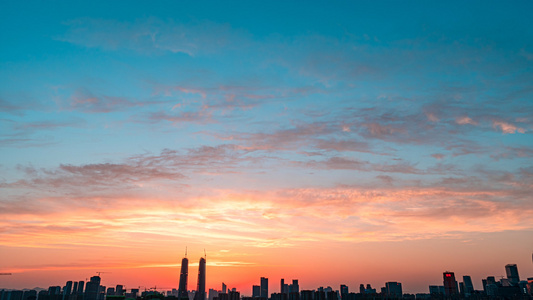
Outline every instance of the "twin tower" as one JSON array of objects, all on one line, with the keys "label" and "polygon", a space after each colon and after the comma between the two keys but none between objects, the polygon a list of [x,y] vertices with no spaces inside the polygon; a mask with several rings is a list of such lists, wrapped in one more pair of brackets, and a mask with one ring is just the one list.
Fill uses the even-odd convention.
[{"label": "twin tower", "polygon": [[[199,266],[197,286],[196,292],[193,300],[206,300],[206,293],[205,289],[206,281],[206,258],[202,257],[199,262]],[[188,261],[187,257],[182,258],[180,277],[178,292],[178,296],[179,300],[188,300],[188,292],[187,288],[188,274]]]}]

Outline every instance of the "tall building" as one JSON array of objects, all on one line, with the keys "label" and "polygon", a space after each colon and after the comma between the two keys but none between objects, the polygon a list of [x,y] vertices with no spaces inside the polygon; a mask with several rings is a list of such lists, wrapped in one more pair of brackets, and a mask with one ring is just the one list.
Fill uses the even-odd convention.
[{"label": "tall building", "polygon": [[125,294],[126,291],[125,290],[123,285],[116,285],[115,291],[115,295],[121,296]]},{"label": "tall building", "polygon": [[340,285],[340,289],[341,299],[343,300],[347,300],[349,292],[348,286],[347,286],[343,284]]},{"label": "tall building", "polygon": [[253,285],[252,288],[252,297],[256,298],[259,297],[260,297],[261,293],[261,287],[258,285]]},{"label": "tall building", "polygon": [[467,296],[471,295],[474,291],[473,283],[471,278],[469,275],[465,275],[464,277],[463,275],[464,288],[465,296]]},{"label": "tall building", "polygon": [[292,293],[299,293],[299,284],[297,279],[294,279],[293,278],[292,283],[289,287],[289,292]]},{"label": "tall building", "polygon": [[77,293],[80,295],[82,295],[84,292],[84,281],[79,281],[78,285],[78,289]]},{"label": "tall building", "polygon": [[194,298],[194,300],[205,300],[206,298],[206,292],[205,288],[206,282],[206,259],[202,257],[199,262],[199,269],[198,274],[197,289]]},{"label": "tall building", "polygon": [[95,276],[91,277],[89,282],[87,282],[86,287],[85,296],[84,300],[98,300],[101,278],[98,276]]},{"label": "tall building", "polygon": [[505,267],[507,278],[509,281],[511,285],[518,285],[518,284],[520,281],[517,266],[516,264],[507,264]]},{"label": "tall building", "polygon": [[285,283],[283,278],[282,277],[280,284],[280,294],[288,294],[289,292],[289,285]]},{"label": "tall building", "polygon": [[445,295],[448,296],[456,295],[458,292],[458,286],[457,282],[455,278],[454,272],[444,272],[443,275],[443,280],[445,291]]},{"label": "tall building", "polygon": [[188,260],[185,256],[182,260],[181,265],[180,278],[178,290],[178,298],[187,300],[188,298],[187,282],[188,280]]},{"label": "tall building", "polygon": [[227,285],[224,283],[222,283],[222,293],[227,293]]},{"label": "tall building", "polygon": [[63,289],[63,299],[66,300],[64,299],[68,300],[70,295],[72,291],[72,287],[73,283],[72,281],[67,281],[66,284]]},{"label": "tall building", "polygon": [[385,287],[386,293],[388,296],[396,298],[401,298],[403,294],[402,288],[402,284],[398,282],[387,282]]},{"label": "tall building", "polygon": [[268,278],[262,277],[260,279],[260,297],[262,297],[268,299]]}]

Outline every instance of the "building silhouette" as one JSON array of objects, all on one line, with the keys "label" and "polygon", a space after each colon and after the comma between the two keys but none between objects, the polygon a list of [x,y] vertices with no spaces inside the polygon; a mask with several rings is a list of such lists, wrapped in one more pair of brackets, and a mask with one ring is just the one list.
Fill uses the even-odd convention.
[{"label": "building silhouette", "polygon": [[206,259],[202,257],[199,262],[199,266],[198,277],[196,293],[195,292],[194,300],[205,300],[206,298],[206,289],[205,291],[206,285]]},{"label": "building silhouette", "polygon": [[185,256],[182,260],[181,265],[180,277],[178,291],[178,298],[187,300],[188,298],[187,284],[188,280],[188,260]]},{"label": "building silhouette", "polygon": [[469,296],[473,294],[474,290],[473,283],[471,278],[469,275],[465,275],[464,277],[463,275],[464,291],[464,295],[468,297]]},{"label": "building silhouette", "polygon": [[518,285],[518,284],[520,281],[517,266],[516,264],[507,264],[505,267],[507,278],[508,279],[510,284],[513,285]]},{"label": "building silhouette", "polygon": [[83,281],[79,281],[78,284],[78,288],[77,292],[80,296],[81,295],[84,293],[84,286],[85,282]]},{"label": "building silhouette", "polygon": [[401,298],[403,294],[402,288],[402,284],[398,282],[386,282],[385,289],[387,296],[395,298]]},{"label": "building silhouette", "polygon": [[287,284],[285,284],[283,277],[280,282],[280,294],[288,294],[289,292],[289,285]]},{"label": "building silhouette", "polygon": [[268,296],[268,278],[262,277],[260,279],[260,297],[266,298],[267,300]]},{"label": "building silhouette", "polygon": [[448,271],[443,273],[443,282],[445,293],[446,296],[450,296],[457,295],[458,293],[458,284],[455,278],[455,276],[453,272],[448,272]]},{"label": "building silhouette", "polygon": [[261,286],[257,285],[253,285],[252,288],[252,296],[253,298],[257,298],[260,297],[261,293]]}]

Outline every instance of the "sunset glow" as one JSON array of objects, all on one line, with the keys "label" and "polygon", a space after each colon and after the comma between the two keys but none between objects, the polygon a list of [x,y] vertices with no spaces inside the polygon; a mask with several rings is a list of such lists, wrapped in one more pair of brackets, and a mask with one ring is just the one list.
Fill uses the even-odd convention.
[{"label": "sunset glow", "polygon": [[503,275],[506,263],[518,264],[522,275],[532,277],[533,221],[533,33],[532,2],[495,3],[475,2],[275,2],[100,1],[83,3],[4,1],[0,6],[0,271],[14,274],[0,278],[0,288],[32,288],[63,284],[68,280],[84,280],[102,271],[102,284],[169,289],[177,287],[181,260],[188,247],[190,289],[195,287],[199,258],[207,254],[207,288],[219,289],[222,282],[248,296],[263,275],[270,279],[271,292],[279,291],[279,279],[298,279],[303,289],[346,284],[355,290],[362,282],[380,286],[386,281],[402,281],[405,293],[426,292],[429,284],[442,284],[442,272],[450,270],[459,275],[471,275],[478,290],[482,277]]}]

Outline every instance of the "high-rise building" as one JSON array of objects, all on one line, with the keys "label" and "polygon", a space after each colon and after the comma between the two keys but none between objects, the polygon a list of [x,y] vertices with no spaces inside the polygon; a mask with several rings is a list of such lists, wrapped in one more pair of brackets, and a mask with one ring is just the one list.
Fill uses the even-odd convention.
[{"label": "high-rise building", "polygon": [[465,275],[464,277],[463,275],[464,288],[465,296],[467,296],[471,295],[474,291],[473,283],[471,278],[469,275]]},{"label": "high-rise building", "polygon": [[126,291],[125,290],[123,285],[116,285],[115,291],[115,295],[121,296],[125,294]]},{"label": "high-rise building", "polygon": [[261,296],[261,286],[255,285],[253,285],[252,288],[252,297],[256,298]]},{"label": "high-rise building", "polygon": [[72,281],[67,281],[65,286],[63,288],[62,299],[64,300],[68,300],[70,295],[72,291],[72,287],[73,283]]},{"label": "high-rise building", "polygon": [[289,292],[292,293],[299,293],[299,287],[298,280],[293,278],[292,283],[289,287]]},{"label": "high-rise building", "polygon": [[78,286],[78,291],[77,291],[79,295],[82,295],[84,292],[84,281],[79,281]]},{"label": "high-rise building", "polygon": [[199,269],[198,274],[197,289],[194,298],[194,300],[205,300],[206,298],[206,292],[205,288],[206,282],[206,259],[202,257],[199,262]]},{"label": "high-rise building", "polygon": [[285,283],[283,278],[282,277],[280,284],[280,294],[288,294],[289,292],[289,285]]},{"label": "high-rise building", "polygon": [[507,264],[505,267],[507,278],[512,286],[517,285],[520,281],[517,266],[516,264]]},{"label": "high-rise building", "polygon": [[178,297],[180,300],[183,299],[187,300],[188,298],[187,284],[188,278],[188,260],[185,256],[182,260],[181,265],[180,278],[178,292]]},{"label": "high-rise building", "polygon": [[457,282],[455,278],[454,272],[444,272],[443,275],[443,282],[445,291],[445,295],[448,296],[456,295],[458,292],[458,286]]},{"label": "high-rise building", "polygon": [[98,300],[99,297],[100,285],[101,278],[98,276],[95,276],[91,277],[89,282],[87,282],[86,287],[85,296],[84,300]]},{"label": "high-rise building", "polygon": [[260,280],[260,297],[262,297],[266,299],[268,299],[268,278],[264,277],[261,277]]},{"label": "high-rise building", "polygon": [[347,300],[349,292],[348,288],[349,287],[343,284],[341,284],[340,287],[341,300]]},{"label": "high-rise building", "polygon": [[222,293],[227,293],[227,285],[224,283],[222,283]]},{"label": "high-rise building", "polygon": [[400,298],[402,297],[403,293],[402,288],[402,284],[398,282],[387,282],[385,287],[386,293],[389,297]]}]

